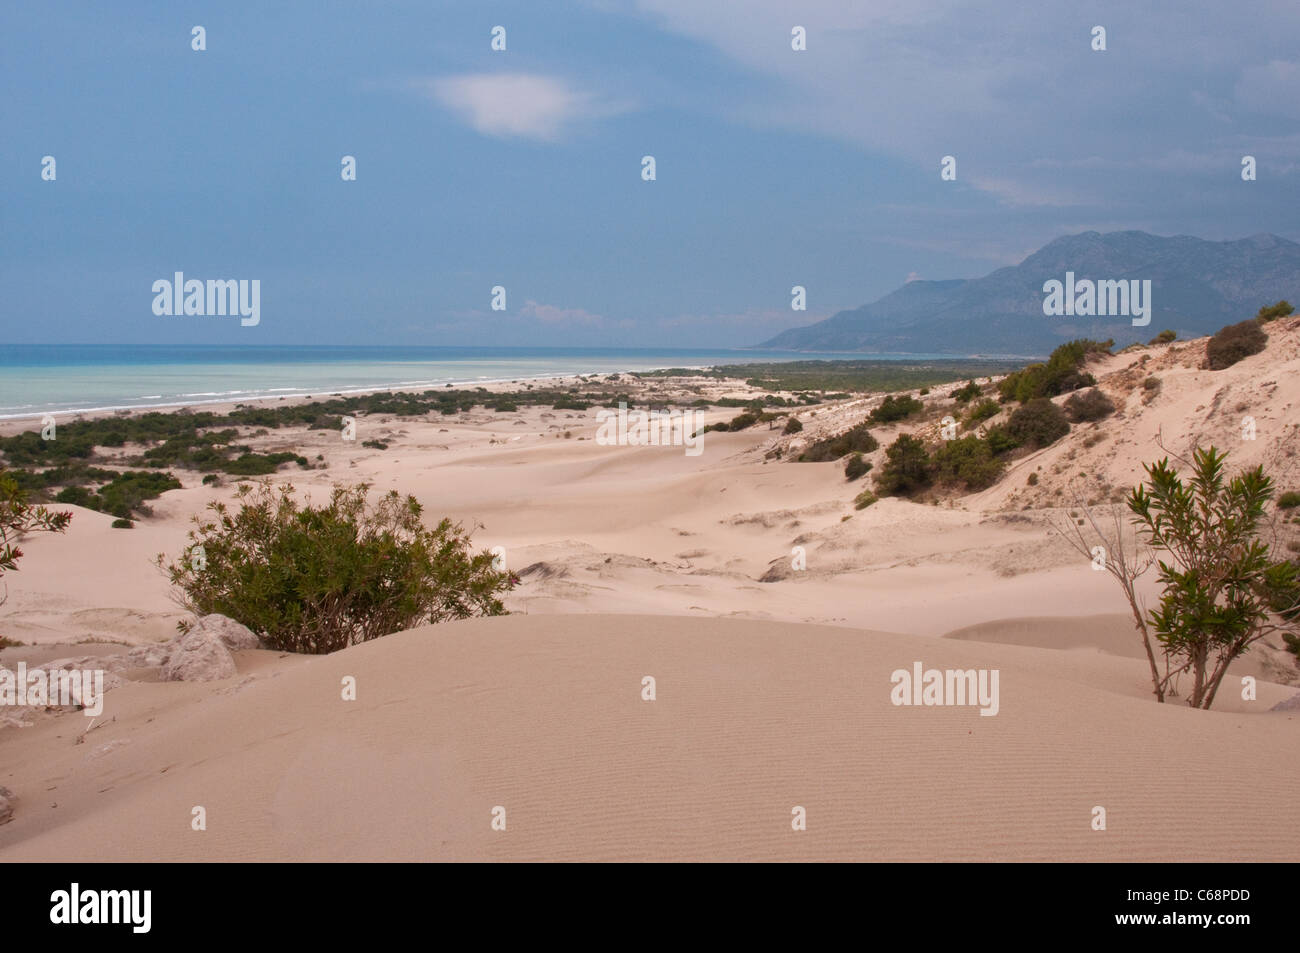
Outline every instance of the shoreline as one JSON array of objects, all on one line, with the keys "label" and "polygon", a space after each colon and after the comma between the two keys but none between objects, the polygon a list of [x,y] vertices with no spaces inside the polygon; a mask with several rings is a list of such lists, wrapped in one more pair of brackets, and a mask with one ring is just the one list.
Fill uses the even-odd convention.
[{"label": "shoreline", "polygon": [[[483,388],[495,393],[504,385],[520,383],[554,382],[558,385],[570,386],[595,375],[602,375],[607,372],[586,372],[577,374],[547,374],[529,377],[499,378],[463,382],[453,381],[444,383],[441,387],[399,384],[322,392],[269,395],[236,399],[231,398],[144,405],[123,405],[71,410],[44,411],[17,415],[0,415],[0,435],[9,436],[26,428],[11,430],[10,425],[41,419],[47,414],[56,418],[67,417],[91,420],[114,416],[166,411],[174,413],[195,408],[211,411],[228,412],[241,405],[260,405],[269,403],[290,405],[339,397],[352,397],[383,393],[423,392],[451,389],[465,390]],[[667,368],[646,368],[639,371],[622,370],[608,372],[614,374],[630,374]],[[697,367],[683,367],[687,370],[704,371],[712,369],[713,364]]]}]

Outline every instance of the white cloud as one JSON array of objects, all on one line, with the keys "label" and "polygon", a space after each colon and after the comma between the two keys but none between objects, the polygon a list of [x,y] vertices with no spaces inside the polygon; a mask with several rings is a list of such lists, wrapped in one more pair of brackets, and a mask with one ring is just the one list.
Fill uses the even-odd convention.
[{"label": "white cloud", "polygon": [[522,317],[533,318],[546,324],[599,326],[605,323],[603,316],[575,308],[562,308],[527,300],[519,312]]},{"label": "white cloud", "polygon": [[501,73],[497,74],[468,74],[416,81],[415,85],[457,115],[482,134],[501,138],[524,138],[550,142],[558,140],[576,123],[606,117],[624,111],[628,107],[603,102],[593,95],[575,89],[563,79],[539,74]]}]

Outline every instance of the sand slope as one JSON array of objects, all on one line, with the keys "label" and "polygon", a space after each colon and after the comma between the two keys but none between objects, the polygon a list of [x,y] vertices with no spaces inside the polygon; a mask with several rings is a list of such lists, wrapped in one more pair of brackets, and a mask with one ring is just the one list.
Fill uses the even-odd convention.
[{"label": "sand slope", "polygon": [[[215,684],[135,683],[108,694],[107,723],[76,744],[85,716],[70,714],[0,736],[0,781],[21,797],[14,821],[0,829],[0,860],[462,859],[1291,860],[1300,855],[1300,833],[1284,819],[1293,801],[1300,716],[1261,713],[1292,691],[1264,683],[1250,712],[1198,712],[1145,700],[1142,663],[1124,658],[797,624],[673,617],[582,615],[476,620],[401,633],[324,658],[281,657],[269,652],[241,653],[239,678]],[[893,707],[889,673],[919,660],[927,666],[1000,669],[1001,713],[983,718],[972,708]],[[1090,830],[1093,806],[1107,807],[1109,830]],[[207,808],[208,830],[189,830],[194,805]],[[642,676],[657,678],[657,701],[640,700]],[[344,675],[358,679],[356,702],[339,698]],[[793,806],[807,808],[808,830],[791,831]],[[506,807],[507,830],[490,830],[492,808]]]}]

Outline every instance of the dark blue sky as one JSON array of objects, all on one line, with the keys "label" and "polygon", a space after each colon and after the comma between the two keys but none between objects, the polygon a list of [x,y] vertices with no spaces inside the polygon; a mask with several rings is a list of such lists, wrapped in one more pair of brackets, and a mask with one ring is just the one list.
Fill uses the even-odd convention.
[{"label": "dark blue sky", "polygon": [[[1131,228],[1228,240],[1267,230],[1300,240],[1300,3],[1264,2],[1043,3],[659,0],[568,3],[390,3],[6,3],[0,16],[0,341],[39,343],[402,344],[710,347],[749,344],[891,292],[909,277],[971,277],[1014,262],[1062,233]],[[178,271],[194,278],[260,279],[261,324],[250,328],[229,317],[155,317],[151,284]],[[808,287],[808,312],[790,311],[790,287]],[[1259,181],[1240,180],[1244,154],[1257,156]],[[340,180],[341,156],[357,157],[357,182]],[[488,309],[493,285],[507,288],[507,312]],[[957,181],[940,182],[939,162],[957,156]],[[658,180],[641,181],[641,156],[656,156]],[[1090,49],[1092,26],[1107,27],[1107,51]],[[507,51],[491,51],[491,28],[506,27]],[[807,51],[791,50],[790,29],[806,27]],[[206,28],[206,51],[191,50],[192,26]],[[56,157],[57,180],[41,180],[44,155]]]}]

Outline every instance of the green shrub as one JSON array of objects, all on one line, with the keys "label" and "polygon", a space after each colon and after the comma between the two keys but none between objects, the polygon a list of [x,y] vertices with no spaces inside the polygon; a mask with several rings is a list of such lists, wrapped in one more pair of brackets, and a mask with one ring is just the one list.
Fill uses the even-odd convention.
[{"label": "green shrub", "polygon": [[868,418],[870,422],[881,424],[896,422],[922,410],[924,406],[923,402],[906,394],[902,395],[887,395],[879,406],[872,411]]},{"label": "green shrub", "polygon": [[744,430],[758,422],[760,418],[758,414],[751,412],[747,412],[737,416],[729,422],[720,422],[708,425],[704,428],[703,432],[715,431],[720,432],[734,432]]},{"label": "green shrub", "polygon": [[1300,492],[1292,491],[1288,491],[1283,493],[1279,496],[1277,504],[1280,509],[1291,509],[1300,506]]},{"label": "green shrub", "polygon": [[1115,411],[1114,403],[1102,392],[1095,387],[1085,391],[1072,393],[1064,402],[1064,412],[1071,422],[1091,422],[1101,420]]},{"label": "green shrub", "polygon": [[931,483],[931,470],[929,456],[925,446],[919,439],[903,433],[885,451],[886,461],[876,479],[876,491],[884,495],[906,495],[925,488]]},{"label": "green shrub", "polygon": [[788,435],[798,433],[803,430],[803,425],[798,419],[792,416],[787,422],[783,430],[783,433]]},{"label": "green shrub", "polygon": [[866,421],[856,425],[843,433],[817,441],[799,455],[798,460],[802,462],[822,462],[836,460],[851,452],[869,453],[877,449],[879,444],[867,428]]},{"label": "green shrub", "polygon": [[982,392],[981,387],[972,380],[961,388],[955,391],[952,396],[959,403],[966,403],[975,398],[980,396]]},{"label": "green shrub", "polygon": [[987,441],[971,434],[957,439],[946,441],[933,454],[933,467],[936,477],[943,482],[963,484],[967,489],[974,490],[984,489],[996,482],[1005,462],[994,455]]},{"label": "green shrub", "polygon": [[[1226,470],[1226,454],[1213,447],[1194,449],[1187,481],[1164,459],[1145,466],[1148,482],[1135,488],[1126,499],[1141,544],[1155,548],[1161,591],[1159,606],[1142,613],[1122,573],[1112,573],[1126,590],[1134,618],[1147,646],[1154,694],[1164,702],[1170,679],[1185,671],[1189,672],[1181,687],[1191,708],[1209,709],[1233,661],[1250,650],[1252,644],[1277,630],[1276,614],[1287,620],[1295,619],[1300,582],[1297,566],[1286,559],[1276,560],[1267,539],[1266,506],[1273,494],[1273,482],[1260,465],[1229,476]],[[1163,650],[1165,665],[1156,665],[1153,641]]]},{"label": "green shrub", "polygon": [[1154,345],[1170,343],[1176,340],[1177,335],[1172,329],[1164,329],[1159,334],[1149,341],[1149,345]]},{"label": "green shrub", "polygon": [[1077,339],[1061,345],[1053,351],[1046,363],[1031,364],[1022,370],[1009,375],[998,384],[999,392],[1003,399],[1024,403],[1038,398],[1055,396],[1095,384],[1095,377],[1080,369],[1088,358],[1096,354],[1108,353],[1114,341],[1099,342],[1087,339]]},{"label": "green shrub", "polygon": [[1245,358],[1262,351],[1267,343],[1267,336],[1257,320],[1248,320],[1222,328],[1211,337],[1206,348],[1208,367],[1213,370],[1226,369]]},{"label": "green shrub", "polygon": [[849,457],[845,467],[845,475],[847,480],[851,482],[856,480],[863,476],[872,469],[873,464],[863,458],[862,454],[854,452]]},{"label": "green shrub", "polygon": [[123,518],[129,518],[137,511],[148,511],[143,505],[145,501],[158,498],[164,491],[181,488],[182,483],[170,473],[142,471],[126,471],[97,491],[101,503],[95,509]]},{"label": "green shrub", "polygon": [[132,529],[134,525],[130,519],[118,518],[111,523],[111,528]]},{"label": "green shrub", "polygon": [[[499,596],[517,584],[516,576],[495,569],[491,552],[472,553],[468,534],[445,518],[432,529],[424,527],[419,501],[391,491],[372,504],[367,500],[368,484],[334,488],[327,506],[299,505],[291,485],[275,487],[267,482],[239,487],[235,513],[220,501],[209,504],[212,518],[197,518],[188,550],[169,565],[161,554],[157,561],[180,592],[183,606],[198,615],[221,612],[257,632],[269,647],[280,650],[322,654],[425,623],[505,613]],[[188,553],[201,545],[206,563],[197,568]]]},{"label": "green shrub", "polygon": [[67,512],[55,513],[42,506],[34,506],[28,502],[27,494],[1,465],[0,467],[0,605],[7,599],[7,593],[3,581],[4,573],[17,570],[17,562],[24,555],[16,544],[22,537],[33,532],[64,532],[73,515]]},{"label": "green shrub", "polygon": [[1002,407],[994,400],[985,398],[971,408],[966,417],[967,426],[973,426],[998,414]]},{"label": "green shrub", "polygon": [[1002,455],[1021,446],[1022,441],[1010,433],[1005,425],[996,425],[987,429],[985,439],[994,455]]},{"label": "green shrub", "polygon": [[1282,300],[1273,305],[1261,307],[1256,317],[1257,322],[1264,323],[1292,314],[1294,309],[1286,300]]},{"label": "green shrub", "polygon": [[77,486],[63,488],[55,497],[55,502],[60,503],[80,506],[90,509],[97,509],[97,498],[94,492],[84,487]]},{"label": "green shrub", "polygon": [[868,489],[864,489],[855,497],[854,504],[855,509],[860,510],[864,509],[878,501],[877,496]]},{"label": "green shrub", "polygon": [[1142,386],[1145,390],[1158,392],[1161,387],[1161,379],[1155,376],[1148,376],[1143,382]]},{"label": "green shrub", "polygon": [[214,473],[210,473],[203,476],[201,483],[204,485],[210,485],[215,486],[220,485],[220,477]]},{"label": "green shrub", "polygon": [[1039,448],[1048,446],[1069,432],[1069,423],[1063,411],[1047,398],[1038,398],[1025,403],[1012,414],[1006,426],[1007,434],[1019,444]]},{"label": "green shrub", "polygon": [[124,519],[130,519],[135,512],[147,512],[146,501],[156,498],[168,490],[181,488],[182,484],[172,474],[153,471],[128,471],[115,475],[113,480],[95,490],[80,486],[67,486],[54,497],[56,502],[81,506]]},{"label": "green shrub", "polygon": [[1034,486],[1038,485],[1039,479],[1039,474],[1035,471],[1031,471],[1028,476],[1026,483],[1030,486]]},{"label": "green shrub", "polygon": [[370,440],[363,441],[362,446],[368,448],[376,449],[380,451],[388,449],[389,444],[381,440],[372,439]]},{"label": "green shrub", "polygon": [[231,475],[244,476],[255,476],[268,475],[275,472],[281,464],[292,461],[306,460],[293,453],[282,452],[265,455],[249,452],[245,452],[237,458],[220,464],[219,469]]}]

